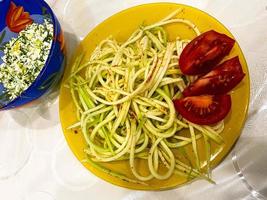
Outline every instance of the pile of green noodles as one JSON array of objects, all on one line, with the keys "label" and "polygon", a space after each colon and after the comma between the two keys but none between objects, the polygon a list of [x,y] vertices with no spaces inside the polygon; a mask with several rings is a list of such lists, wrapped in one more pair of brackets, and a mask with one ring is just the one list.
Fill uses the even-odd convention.
[{"label": "pile of green noodles", "polygon": [[[141,27],[132,34],[126,42],[120,43],[111,37],[104,40],[98,45],[87,62],[81,64],[83,56],[78,57],[72,67],[67,86],[70,90],[74,102],[77,108],[77,115],[78,121],[68,129],[81,129],[88,146],[85,151],[88,155],[87,162],[100,169],[112,175],[127,181],[143,184],[147,181],[154,178],[162,180],[167,179],[174,174],[187,177],[191,179],[197,177],[204,178],[211,181],[209,174],[209,163],[211,159],[210,144],[211,140],[221,145],[223,141],[219,134],[224,128],[223,121],[214,127],[193,124],[183,119],[175,110],[172,100],[181,97],[181,91],[196,77],[187,77],[182,75],[178,65],[178,59],[184,47],[189,41],[178,38],[174,41],[168,41],[167,35],[163,25],[174,23],[183,23],[194,31],[196,36],[200,34],[199,30],[191,21],[174,18],[182,10],[178,10],[151,26]],[[120,160],[127,160],[132,173],[136,179],[130,178],[101,166],[101,162],[112,162]],[[194,153],[194,165],[187,164],[176,157],[173,150],[185,147],[187,145],[191,145]],[[138,172],[135,165],[138,159],[142,159],[146,161],[150,173],[145,176]],[[204,137],[206,161],[200,163],[197,140]],[[179,134],[182,129],[189,129],[188,137]],[[164,173],[159,173],[160,165],[166,169]],[[205,174],[201,169],[206,166]]]}]

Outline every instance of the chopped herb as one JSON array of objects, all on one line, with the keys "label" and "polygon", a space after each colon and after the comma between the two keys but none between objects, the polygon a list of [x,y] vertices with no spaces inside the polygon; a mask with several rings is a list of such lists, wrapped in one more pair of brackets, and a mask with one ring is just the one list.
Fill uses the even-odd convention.
[{"label": "chopped herb", "polygon": [[5,55],[2,58],[3,62],[0,66],[0,83],[2,83],[6,90],[6,92],[9,96],[10,100],[13,100],[29,87],[34,81],[42,69],[49,54],[51,48],[53,37],[53,25],[49,20],[45,19],[43,24],[39,24],[35,23],[29,25],[23,30],[19,34],[18,38],[13,38],[7,43],[5,45],[3,50]]}]

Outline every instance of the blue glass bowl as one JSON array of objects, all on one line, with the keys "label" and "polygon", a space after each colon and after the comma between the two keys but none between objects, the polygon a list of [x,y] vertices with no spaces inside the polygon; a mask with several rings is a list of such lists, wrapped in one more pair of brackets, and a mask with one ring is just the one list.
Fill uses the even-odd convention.
[{"label": "blue glass bowl", "polygon": [[[3,85],[0,82],[0,110],[4,110],[18,107],[37,99],[51,90],[60,80],[62,76],[64,69],[65,47],[63,32],[59,23],[55,15],[51,9],[44,0],[0,0],[0,64],[3,63],[1,58],[4,54],[3,49],[4,44],[12,38],[17,37],[19,31],[22,27],[21,26],[22,21],[17,20],[11,25],[7,22],[7,18],[10,18],[10,10],[14,5],[18,7],[23,8],[25,13],[21,16],[22,19],[29,17],[33,22],[41,24],[45,18],[50,18],[53,24],[54,32],[54,37],[50,51],[49,55],[44,66],[39,74],[33,83],[19,96],[13,100],[9,100],[9,98]],[[16,9],[13,14],[16,15],[19,15]]]}]

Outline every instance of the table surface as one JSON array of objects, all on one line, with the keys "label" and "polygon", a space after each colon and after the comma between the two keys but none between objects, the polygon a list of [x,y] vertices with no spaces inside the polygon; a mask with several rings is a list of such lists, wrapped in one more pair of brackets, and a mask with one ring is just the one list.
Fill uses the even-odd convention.
[{"label": "table surface", "polygon": [[[201,200],[208,199],[224,200],[241,199],[254,199],[253,187],[259,187],[243,180],[236,171],[237,164],[233,163],[234,153],[239,153],[241,148],[254,149],[255,145],[261,145],[266,146],[266,135],[264,131],[267,126],[265,122],[267,105],[266,99],[267,95],[266,79],[267,73],[267,28],[266,24],[267,18],[267,0],[203,0],[199,1],[193,0],[177,0],[172,2],[187,4],[196,7],[211,14],[224,24],[233,34],[239,43],[246,57],[250,71],[251,85],[251,96],[249,116],[241,137],[238,142],[236,148],[213,172],[213,177],[217,184],[213,185],[201,180],[182,187],[166,191],[156,192],[134,191],[114,186],[96,177],[84,168],[74,156],[65,141],[61,128],[58,113],[58,91],[55,91],[34,104],[15,110],[0,112],[0,138],[4,138],[4,141],[0,141],[0,198],[8,200],[81,200],[90,199],[105,200],[109,198],[116,200],[167,200],[178,199],[183,200],[197,199]],[[68,53],[70,55],[79,41],[83,39],[95,26],[114,13],[135,5],[158,1],[142,0],[47,0],[57,15],[64,29],[67,43]],[[267,175],[267,167],[255,178],[251,176],[249,180],[264,180]],[[249,159],[263,159],[254,157],[265,153],[256,151],[251,154]],[[267,183],[261,184],[261,193],[266,194]],[[248,141],[254,141],[250,147]],[[245,166],[244,170],[249,168]]]}]

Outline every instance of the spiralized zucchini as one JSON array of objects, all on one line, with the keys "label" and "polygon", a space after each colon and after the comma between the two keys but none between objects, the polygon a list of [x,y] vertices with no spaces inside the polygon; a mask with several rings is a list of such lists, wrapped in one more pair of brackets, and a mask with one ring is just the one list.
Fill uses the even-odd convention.
[{"label": "spiralized zucchini", "polygon": [[[194,80],[194,77],[186,77],[181,74],[178,63],[179,57],[184,47],[189,41],[178,38],[174,41],[168,41],[167,33],[164,29],[164,25],[175,23],[182,23],[192,29],[196,36],[201,33],[191,21],[174,18],[181,10],[179,9],[155,24],[137,29],[126,42],[120,43],[111,37],[104,40],[98,45],[87,62],[81,63],[83,56],[78,56],[71,69],[71,73],[67,81],[74,102],[77,108],[77,115],[78,121],[68,129],[80,128],[89,148],[84,149],[88,156],[87,161],[105,172],[127,181],[143,184],[154,178],[162,180],[167,179],[174,174],[191,178],[200,177],[211,181],[209,164],[211,157],[210,140],[222,145],[223,141],[219,134],[223,129],[223,121],[214,127],[196,125],[184,120],[176,112],[172,100],[181,97],[181,93],[188,83]],[[128,160],[130,169],[136,179],[129,178],[101,166],[101,162],[112,162],[121,160]],[[195,158],[195,164],[191,165],[180,160],[172,150],[180,149],[191,144]],[[207,160],[201,163],[199,156],[197,141],[204,136],[206,155]],[[144,177],[136,168],[136,162],[140,159],[145,160],[150,173]],[[190,133],[186,136],[180,134],[181,129],[188,129]],[[200,169],[204,167],[204,162],[206,166],[206,172]],[[165,168],[164,173],[160,172],[160,168]]]}]

